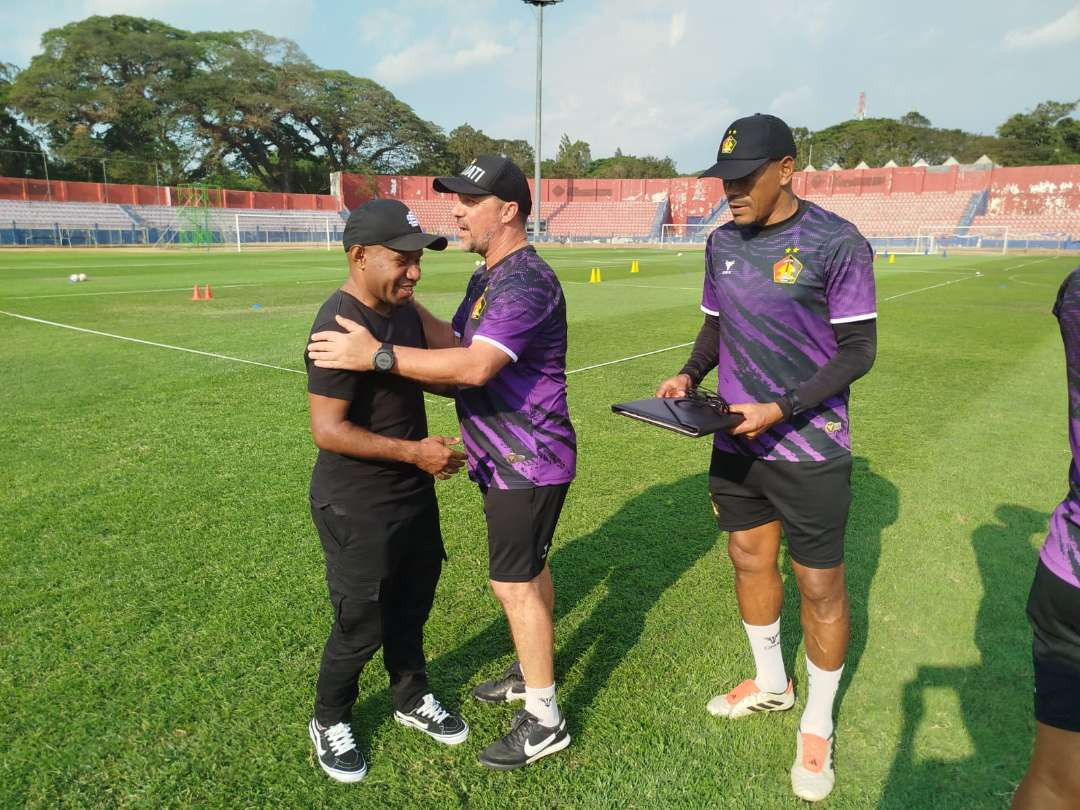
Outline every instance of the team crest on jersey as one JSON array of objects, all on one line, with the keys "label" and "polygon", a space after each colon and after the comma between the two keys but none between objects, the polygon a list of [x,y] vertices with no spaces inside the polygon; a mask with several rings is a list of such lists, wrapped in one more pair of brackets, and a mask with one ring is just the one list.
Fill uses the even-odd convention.
[{"label": "team crest on jersey", "polygon": [[736,137],[737,131],[732,129],[726,135],[721,144],[721,154],[727,155],[733,152],[737,145],[737,141]]},{"label": "team crest on jersey", "polygon": [[773,282],[780,284],[795,284],[804,267],[797,255],[799,248],[785,248],[785,256],[776,262],[773,266]]},{"label": "team crest on jersey", "polygon": [[520,454],[514,453],[512,452],[505,455],[505,460],[510,464],[516,464],[525,461],[526,457]]},{"label": "team crest on jersey", "polygon": [[825,424],[824,428],[826,432],[831,435],[841,430],[843,426],[841,422],[831,421]]},{"label": "team crest on jersey", "polygon": [[471,319],[476,320],[480,319],[486,311],[488,304],[486,297],[487,288],[485,289],[474,305],[471,314]]}]

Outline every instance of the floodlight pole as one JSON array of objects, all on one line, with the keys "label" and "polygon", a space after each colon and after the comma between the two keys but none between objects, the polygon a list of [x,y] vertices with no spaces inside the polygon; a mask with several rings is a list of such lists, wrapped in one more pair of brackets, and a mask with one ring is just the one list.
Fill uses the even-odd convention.
[{"label": "floodlight pole", "polygon": [[533,242],[539,242],[542,204],[541,185],[541,129],[542,95],[542,60],[543,38],[543,15],[545,6],[556,4],[562,0],[522,0],[527,4],[537,6],[537,44],[536,83],[535,100],[534,183]]}]

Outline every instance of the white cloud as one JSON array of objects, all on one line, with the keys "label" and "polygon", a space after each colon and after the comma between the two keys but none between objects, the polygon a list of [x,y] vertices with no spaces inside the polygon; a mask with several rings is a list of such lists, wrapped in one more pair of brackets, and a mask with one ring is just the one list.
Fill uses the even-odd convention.
[{"label": "white cloud", "polygon": [[1004,47],[1008,50],[1019,50],[1047,46],[1061,45],[1080,38],[1080,6],[1079,4],[1058,18],[1042,26],[1031,28],[1015,29],[1006,33],[1003,39]]},{"label": "white cloud", "polygon": [[510,47],[496,42],[485,42],[476,46],[459,50],[453,53],[449,60],[455,69],[491,64],[508,55],[512,52]]},{"label": "white cloud", "polygon": [[672,15],[669,30],[669,46],[673,47],[679,44],[685,37],[687,25],[687,16],[685,12],[678,12]]}]

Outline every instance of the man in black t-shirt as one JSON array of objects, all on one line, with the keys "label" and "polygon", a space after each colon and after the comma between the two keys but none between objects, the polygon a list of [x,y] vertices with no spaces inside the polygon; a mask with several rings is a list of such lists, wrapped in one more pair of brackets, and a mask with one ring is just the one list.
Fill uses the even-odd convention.
[{"label": "man in black t-shirt", "polygon": [[[433,477],[446,478],[461,469],[466,455],[452,447],[458,439],[428,435],[421,385],[392,373],[393,353],[387,364],[381,356],[371,372],[320,369],[306,359],[312,435],[319,450],[310,485],[311,512],[324,549],[334,622],[323,653],[309,733],[322,769],[337,782],[357,782],[366,775],[367,765],[353,738],[350,721],[361,671],[381,645],[389,674],[396,720],[449,745],[464,742],[469,728],[458,714],[444,708],[428,689],[422,634],[433,600],[444,555]],[[364,324],[382,343],[426,348],[421,320],[411,303],[424,248],[445,250],[447,239],[422,232],[413,212],[396,200],[372,200],[351,213],[343,237],[350,272],[346,281],[320,308],[311,332],[339,328],[334,315],[342,315]]]}]

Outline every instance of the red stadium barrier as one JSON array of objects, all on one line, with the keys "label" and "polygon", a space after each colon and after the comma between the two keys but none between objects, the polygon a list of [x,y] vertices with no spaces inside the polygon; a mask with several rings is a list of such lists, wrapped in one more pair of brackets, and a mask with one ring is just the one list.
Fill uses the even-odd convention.
[{"label": "red stadium barrier", "polygon": [[[19,178],[0,178],[0,199],[31,201],[71,202],[176,206],[180,204],[181,198],[175,187],[122,184],[111,184]],[[338,211],[341,207],[340,199],[331,195],[297,194],[218,189],[213,187],[209,192],[211,206],[225,208],[257,208],[277,210],[315,210]]]}]

